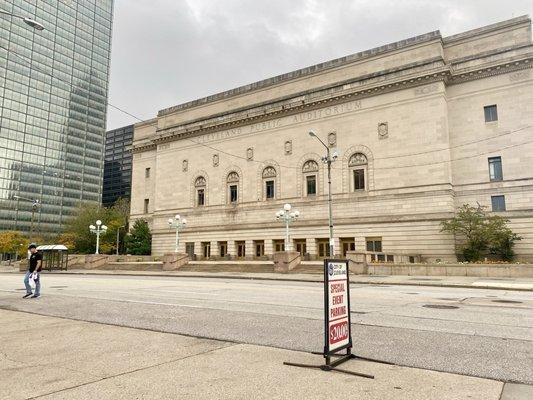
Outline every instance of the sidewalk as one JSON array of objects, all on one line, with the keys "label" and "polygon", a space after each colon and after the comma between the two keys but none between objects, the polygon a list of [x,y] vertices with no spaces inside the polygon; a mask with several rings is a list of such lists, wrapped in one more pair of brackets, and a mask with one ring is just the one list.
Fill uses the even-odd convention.
[{"label": "sidewalk", "polygon": [[[491,278],[448,276],[414,276],[392,275],[388,276],[380,275],[356,275],[350,274],[350,283],[355,284],[394,285],[406,285],[444,287],[513,290],[524,291],[533,291],[533,278]],[[85,270],[69,270],[67,271],[53,271],[44,273],[61,274],[91,275],[136,276],[177,277],[243,279],[272,280],[294,282],[323,282],[322,274],[314,274],[292,273],[287,274],[273,273],[214,272],[155,271]],[[1,266],[0,273],[21,273],[13,268]]]},{"label": "sidewalk", "polygon": [[[342,365],[342,369],[373,375],[376,379],[368,379],[340,373],[285,366],[284,361],[319,364],[323,357],[300,352],[250,345],[208,340],[150,331],[91,323],[4,310],[0,310],[2,325],[0,345],[0,399],[16,399],[39,398],[54,400],[63,399],[320,399],[327,398],[397,400],[469,399],[473,400],[528,399],[532,392],[530,386],[504,384],[498,381],[356,360],[352,360]],[[505,397],[508,392],[513,397]]]}]

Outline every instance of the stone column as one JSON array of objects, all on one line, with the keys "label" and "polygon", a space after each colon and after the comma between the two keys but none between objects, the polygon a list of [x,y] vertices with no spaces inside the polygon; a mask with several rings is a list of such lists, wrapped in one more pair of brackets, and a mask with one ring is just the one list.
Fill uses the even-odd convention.
[{"label": "stone column", "polygon": [[266,256],[270,259],[272,259],[274,251],[273,246],[273,240],[271,239],[265,239],[264,242],[265,249],[264,247],[265,256]]},{"label": "stone column", "polygon": [[253,240],[246,240],[245,243],[245,259],[247,260],[251,260],[253,259],[255,255],[255,251],[254,242]]},{"label": "stone column", "polygon": [[338,237],[334,237],[334,254],[330,256],[333,258],[342,258],[342,250],[340,244],[340,240]]},{"label": "stone column", "polygon": [[313,238],[306,238],[306,252],[310,254],[310,258],[312,259],[316,259],[318,255],[316,243],[316,240]]},{"label": "stone column", "polygon": [[217,241],[211,241],[210,243],[211,247],[210,252],[211,254],[211,258],[216,259],[220,258],[220,255],[218,243]]},{"label": "stone column", "polygon": [[195,254],[197,259],[202,259],[203,255],[203,254],[201,246],[201,242],[199,241],[195,241],[194,244],[194,254]]},{"label": "stone column", "polygon": [[230,257],[230,259],[235,259],[236,257],[236,248],[235,241],[233,240],[228,240],[227,243],[227,248],[228,254]]}]

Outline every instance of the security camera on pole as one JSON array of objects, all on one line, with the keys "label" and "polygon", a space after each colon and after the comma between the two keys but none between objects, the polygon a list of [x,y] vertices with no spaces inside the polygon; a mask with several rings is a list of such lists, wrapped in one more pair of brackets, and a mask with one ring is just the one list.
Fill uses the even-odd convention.
[{"label": "security camera on pole", "polygon": [[329,147],[316,135],[314,131],[309,131],[309,136],[314,137],[326,148],[326,156],[322,157],[322,161],[327,164],[328,176],[328,207],[329,229],[329,251],[330,257],[334,257],[334,248],[333,229],[332,206],[331,178],[331,166],[332,162],[336,161],[338,157],[337,150],[331,152]]},{"label": "security camera on pole", "polygon": [[175,230],[174,248],[174,252],[170,253],[166,253],[163,258],[163,270],[175,270],[188,263],[189,257],[187,254],[179,253],[179,232],[184,229],[187,225],[187,220],[183,218],[177,213],[173,218],[169,218],[167,222],[170,229]]}]

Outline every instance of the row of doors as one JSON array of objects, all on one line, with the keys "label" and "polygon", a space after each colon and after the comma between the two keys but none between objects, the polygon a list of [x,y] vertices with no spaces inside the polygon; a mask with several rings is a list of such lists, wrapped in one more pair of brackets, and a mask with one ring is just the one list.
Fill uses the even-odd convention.
[{"label": "row of doors", "polygon": [[[329,239],[317,239],[317,256],[323,258],[330,256],[329,245]],[[341,238],[340,241],[342,251],[342,255],[345,256],[348,251],[355,251],[355,241],[351,238]],[[258,241],[254,241],[254,251],[253,255],[257,257],[261,257],[265,255],[264,250],[265,248],[263,239]],[[296,239],[294,242],[296,252],[297,250],[303,257],[307,252],[306,239]],[[235,241],[236,251],[237,258],[244,258],[246,255],[246,248],[245,241]],[[211,255],[211,242],[201,242],[201,253],[204,258],[209,258]],[[273,243],[274,251],[277,252],[285,250],[284,240],[274,240]],[[225,257],[227,254],[227,242],[218,242],[219,251],[220,257]],[[192,259],[194,256],[194,243],[188,242],[190,243],[186,243],[186,252]]]}]

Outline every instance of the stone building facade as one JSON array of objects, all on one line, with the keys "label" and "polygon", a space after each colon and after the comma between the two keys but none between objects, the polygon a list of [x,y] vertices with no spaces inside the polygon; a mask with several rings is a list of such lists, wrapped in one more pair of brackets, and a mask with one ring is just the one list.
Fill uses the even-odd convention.
[{"label": "stone building facade", "polygon": [[153,255],[173,251],[175,234],[166,221],[177,213],[187,218],[189,224],[180,234],[180,250],[202,257],[263,258],[283,248],[284,227],[274,216],[287,202],[300,212],[300,218],[291,225],[291,245],[312,259],[327,256],[328,239],[327,170],[322,158],[326,151],[323,145],[307,133],[312,129],[338,156],[332,167],[332,183],[335,254],[342,255],[347,249],[366,250],[388,254],[421,255],[424,260],[455,260],[455,237],[440,232],[440,222],[451,217],[462,204],[481,204],[509,219],[511,228],[524,238],[515,248],[520,259],[533,259],[533,48],[530,19],[524,16],[448,37],[436,31],[313,66],[160,111],[156,118],[135,125],[134,132],[131,218],[148,220],[153,229]]}]

